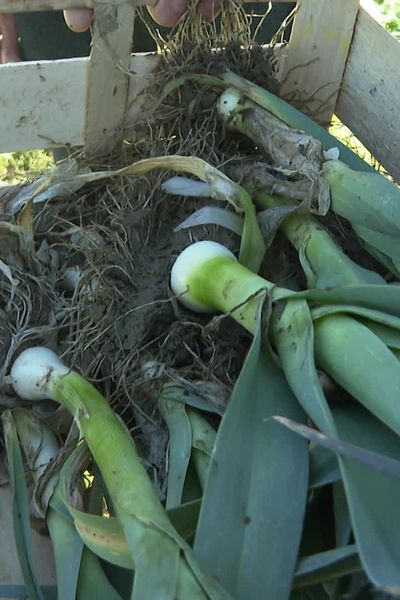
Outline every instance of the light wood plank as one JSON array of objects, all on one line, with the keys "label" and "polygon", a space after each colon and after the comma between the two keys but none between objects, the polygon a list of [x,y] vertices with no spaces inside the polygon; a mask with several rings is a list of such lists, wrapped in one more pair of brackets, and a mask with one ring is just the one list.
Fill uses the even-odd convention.
[{"label": "light wood plank", "polygon": [[145,54],[137,54],[132,57],[131,66],[131,70],[133,74],[130,79],[128,102],[124,125],[124,134],[130,139],[135,139],[135,130],[138,123],[143,120],[143,115],[149,108],[153,100],[147,92],[151,88],[161,57],[156,54],[149,53]]},{"label": "light wood plank", "polygon": [[34,149],[66,144],[83,144],[84,108],[86,89],[85,85],[88,59],[70,59],[59,61],[46,61],[0,65],[0,107],[1,112],[0,127],[0,152]]},{"label": "light wood plank", "polygon": [[351,130],[396,180],[400,181],[400,48],[400,44],[364,10],[360,9],[350,52],[336,109],[338,116]]},{"label": "light wood plank", "polygon": [[295,19],[289,44],[287,48],[283,71],[280,72],[281,86],[281,94],[288,99],[293,98],[307,105],[307,112],[322,124],[328,124],[333,114],[352,37],[357,14],[359,7],[359,0],[302,0],[298,4],[298,12]]},{"label": "light wood plank", "polygon": [[130,59],[131,55],[134,24],[134,10],[131,4],[126,3],[118,6],[111,3],[107,5],[96,3],[94,8],[95,16],[93,32],[92,48],[89,65],[86,104],[85,129],[85,151],[88,157],[109,153],[118,142],[122,136],[128,97]]},{"label": "light wood plank", "polygon": [[[84,145],[84,120],[88,79],[88,58],[79,58],[56,61],[46,61],[0,65],[0,108],[2,117],[0,121],[0,152],[7,152],[43,148],[60,145]],[[147,97],[142,93],[151,81],[152,73],[156,69],[159,57],[151,54],[136,54],[131,57],[129,70],[132,74],[130,80],[131,84],[129,89],[127,121],[124,127],[128,127],[131,133],[138,119],[142,116]]]}]

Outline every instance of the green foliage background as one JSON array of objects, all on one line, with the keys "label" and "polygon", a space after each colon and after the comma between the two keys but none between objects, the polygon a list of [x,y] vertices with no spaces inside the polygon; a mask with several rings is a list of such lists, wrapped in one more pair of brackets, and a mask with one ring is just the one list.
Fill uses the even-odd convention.
[{"label": "green foliage background", "polygon": [[400,1],[396,0],[374,0],[383,14],[383,19],[385,27],[389,31],[400,41]]}]

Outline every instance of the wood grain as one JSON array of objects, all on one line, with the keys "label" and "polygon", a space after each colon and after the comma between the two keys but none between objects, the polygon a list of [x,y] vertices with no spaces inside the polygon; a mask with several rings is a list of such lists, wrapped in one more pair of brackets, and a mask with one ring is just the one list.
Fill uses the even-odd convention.
[{"label": "wood grain", "polygon": [[400,182],[400,78],[399,74],[400,56],[400,44],[363,9],[360,9],[353,39],[336,108],[337,115],[361,141],[396,180]]},{"label": "wood grain", "polygon": [[334,110],[353,34],[354,27],[359,7],[359,0],[302,0],[298,5],[298,12],[295,18],[289,43],[284,53],[285,58],[280,71],[281,87],[281,94],[288,99],[295,99],[298,104],[306,106],[307,112],[323,125],[329,123]]},{"label": "wood grain", "polygon": [[134,24],[134,10],[131,4],[126,3],[118,5],[110,4],[106,5],[96,2],[91,56],[89,62],[86,100],[84,141],[86,154],[90,157],[97,155],[108,154],[121,139],[127,106],[130,74],[130,65]]}]

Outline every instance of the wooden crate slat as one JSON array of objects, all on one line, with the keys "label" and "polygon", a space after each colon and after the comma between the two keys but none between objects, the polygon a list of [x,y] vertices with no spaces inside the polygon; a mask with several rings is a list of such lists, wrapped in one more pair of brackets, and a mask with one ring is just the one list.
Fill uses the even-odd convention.
[{"label": "wooden crate slat", "polygon": [[135,127],[137,123],[143,119],[144,111],[148,110],[152,102],[151,98],[147,92],[151,87],[154,80],[154,76],[157,70],[161,57],[154,53],[145,53],[141,54],[136,54],[132,56],[131,65],[131,70],[134,74],[130,79],[127,109],[124,124],[124,134],[131,139],[135,137]]},{"label": "wooden crate slat", "polygon": [[83,144],[84,108],[86,92],[86,78],[88,59],[67,59],[62,61],[46,61],[1,65],[0,70],[0,83],[1,95],[0,102],[2,117],[0,121],[0,152],[7,152],[49,147],[60,144]]},{"label": "wooden crate slat", "polygon": [[[88,79],[88,58],[80,58],[55,61],[46,61],[0,65],[0,87],[1,91],[0,104],[2,116],[0,120],[0,152],[8,152],[41,148],[47,148],[57,145],[84,145],[84,120]],[[131,134],[135,124],[140,119],[148,97],[142,93],[151,80],[152,72],[156,69],[159,57],[152,54],[136,54],[131,57],[129,69],[133,74],[129,88],[128,107],[125,126]]]},{"label": "wooden crate slat", "polygon": [[107,4],[96,3],[94,29],[91,54],[89,64],[85,124],[85,151],[88,156],[109,153],[121,138],[127,105],[129,82],[130,77],[129,73],[134,25],[134,10],[131,4],[126,3],[118,6]]},{"label": "wooden crate slat", "polygon": [[282,81],[281,92],[287,98],[294,97],[302,101],[307,101],[307,110],[322,124],[328,124],[333,114],[352,37],[357,14],[359,9],[359,0],[302,0],[298,5],[298,12],[295,19],[289,44],[285,53],[286,57],[280,75]]},{"label": "wooden crate slat", "polygon": [[360,9],[350,52],[343,79],[342,87],[338,99],[336,110],[339,117],[363,143],[396,180],[400,182],[400,78],[399,74],[400,58],[400,44],[371,17],[364,9]]}]

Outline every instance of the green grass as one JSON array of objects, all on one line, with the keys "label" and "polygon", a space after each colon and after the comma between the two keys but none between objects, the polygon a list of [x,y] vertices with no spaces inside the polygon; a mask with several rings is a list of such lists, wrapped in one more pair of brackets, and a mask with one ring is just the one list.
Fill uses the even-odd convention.
[{"label": "green grass", "polygon": [[400,41],[400,1],[396,0],[374,0],[379,9],[382,13],[383,23],[386,29],[394,35],[396,39]]},{"label": "green grass", "polygon": [[44,150],[30,150],[32,151],[7,153],[0,154],[0,181],[9,184],[21,182],[34,177],[50,168],[54,165],[54,160],[51,152]]}]

